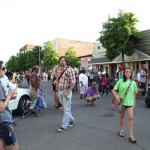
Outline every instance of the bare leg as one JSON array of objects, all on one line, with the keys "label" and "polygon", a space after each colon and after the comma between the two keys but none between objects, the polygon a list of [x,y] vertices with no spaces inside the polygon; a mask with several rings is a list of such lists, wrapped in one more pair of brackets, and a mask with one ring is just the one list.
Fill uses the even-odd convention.
[{"label": "bare leg", "polygon": [[122,132],[123,132],[123,122],[125,110],[125,107],[122,107],[119,115],[119,123],[120,127],[119,131]]},{"label": "bare leg", "polygon": [[18,144],[16,144],[13,146],[8,148],[7,150],[19,150],[19,148]]},{"label": "bare leg", "polygon": [[131,108],[127,108],[128,116],[128,122],[129,136],[131,138],[133,138],[133,107],[129,107]]},{"label": "bare leg", "polygon": [[0,141],[0,150],[7,150],[7,148],[5,144],[1,139]]}]

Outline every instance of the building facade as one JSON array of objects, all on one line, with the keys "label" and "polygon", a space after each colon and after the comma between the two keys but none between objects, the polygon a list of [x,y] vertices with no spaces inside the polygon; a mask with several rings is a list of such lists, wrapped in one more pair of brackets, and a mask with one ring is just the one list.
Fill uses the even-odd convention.
[{"label": "building facade", "polygon": [[[93,42],[87,42],[72,40],[70,40],[59,38],[56,39],[51,41],[53,43],[54,47],[54,48],[58,54],[60,56],[64,56],[67,50],[72,47],[76,52],[77,56],[80,60],[81,64],[81,67],[85,67],[87,68],[92,57],[93,50],[94,44]],[[28,51],[30,51],[37,45],[26,44],[26,45],[19,49],[20,54],[21,53],[24,53]]]},{"label": "building facade", "polygon": [[58,51],[59,56],[64,56],[67,50],[71,47],[73,47],[73,48],[76,52],[78,58],[80,58],[82,68],[83,67],[87,67],[88,65],[88,60],[92,58],[93,46],[93,42],[87,42],[72,40],[70,40],[58,38],[54,40],[52,40],[52,44],[53,43],[56,50],[57,53]]},{"label": "building facade", "polygon": [[36,45],[27,44],[18,50],[20,51],[18,52],[22,53],[26,53],[27,51],[31,51]]}]

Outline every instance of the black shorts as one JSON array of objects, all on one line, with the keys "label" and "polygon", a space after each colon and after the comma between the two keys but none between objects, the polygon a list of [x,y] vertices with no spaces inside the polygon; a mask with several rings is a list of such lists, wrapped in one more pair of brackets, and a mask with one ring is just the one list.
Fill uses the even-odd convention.
[{"label": "black shorts", "polygon": [[134,107],[132,106],[126,106],[122,105],[122,107],[129,108]]}]

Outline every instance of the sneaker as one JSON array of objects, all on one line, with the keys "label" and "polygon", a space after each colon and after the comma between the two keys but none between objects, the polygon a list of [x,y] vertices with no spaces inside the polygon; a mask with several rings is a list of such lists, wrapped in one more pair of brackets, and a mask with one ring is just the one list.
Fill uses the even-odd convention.
[{"label": "sneaker", "polygon": [[70,127],[74,126],[74,122],[70,122],[68,126]]},{"label": "sneaker", "polygon": [[65,129],[66,128],[60,127],[58,130],[58,132],[63,132]]}]

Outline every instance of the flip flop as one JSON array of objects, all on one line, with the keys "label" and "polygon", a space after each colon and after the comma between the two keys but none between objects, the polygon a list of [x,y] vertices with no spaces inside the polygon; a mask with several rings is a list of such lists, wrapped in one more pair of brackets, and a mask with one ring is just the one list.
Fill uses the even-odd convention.
[{"label": "flip flop", "polygon": [[118,135],[121,137],[124,137],[124,135],[125,137],[124,132],[118,131]]},{"label": "flip flop", "polygon": [[129,136],[129,141],[132,143],[136,143],[136,139],[134,137],[130,138]]}]

